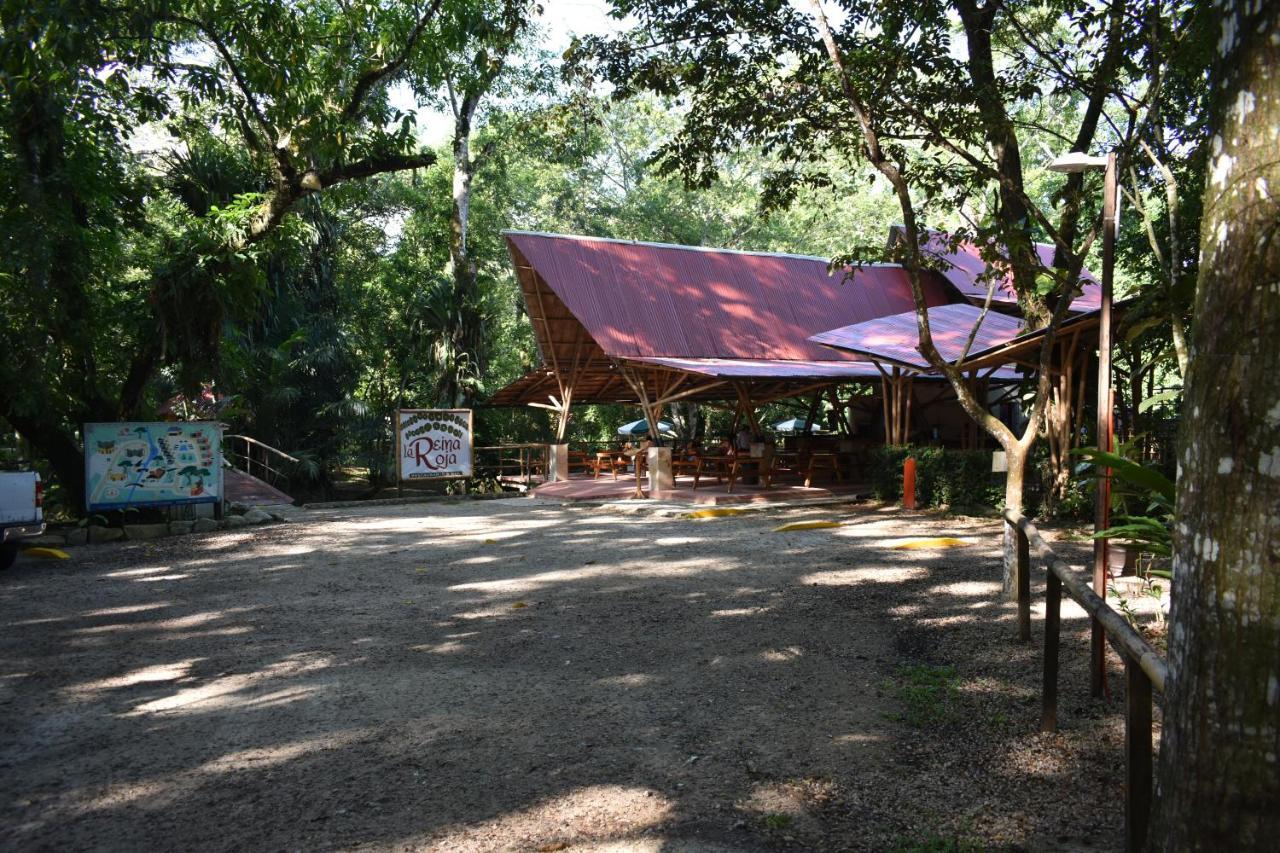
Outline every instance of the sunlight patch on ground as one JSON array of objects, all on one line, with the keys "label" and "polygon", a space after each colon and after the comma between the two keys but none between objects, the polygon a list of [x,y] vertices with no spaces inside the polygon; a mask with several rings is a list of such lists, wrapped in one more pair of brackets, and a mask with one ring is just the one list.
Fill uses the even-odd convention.
[{"label": "sunlight patch on ground", "polygon": [[142,568],[123,570],[105,573],[103,577],[115,579],[118,578],[139,578],[172,571],[172,566],[165,565]]},{"label": "sunlight patch on ground", "polygon": [[708,614],[713,618],[721,618],[747,616],[757,615],[763,613],[768,612],[769,608],[765,607],[751,607],[747,608],[742,608],[715,610]]},{"label": "sunlight patch on ground", "polygon": [[248,748],[216,757],[194,768],[156,779],[114,783],[108,784],[88,802],[87,809],[92,811],[140,805],[152,809],[161,808],[196,789],[210,778],[224,774],[262,770],[302,758],[311,753],[332,750],[346,746],[365,734],[365,730],[357,729],[315,738],[271,746]]},{"label": "sunlight patch on ground", "polygon": [[411,651],[435,654],[451,654],[460,652],[465,650],[465,644],[454,640],[433,645],[431,644],[423,644],[413,645],[408,647]]},{"label": "sunlight patch on ground", "polygon": [[605,686],[630,687],[642,687],[656,683],[658,679],[654,676],[646,673],[632,673],[598,679],[594,684]]},{"label": "sunlight patch on ground", "polygon": [[236,696],[242,692],[250,690],[271,679],[296,677],[325,669],[333,663],[328,657],[297,655],[252,673],[229,675],[213,679],[206,684],[181,690],[169,696],[141,704],[132,709],[127,716],[161,713],[182,709],[206,711],[216,708],[241,707],[276,703],[282,699],[293,700],[313,693],[314,689],[283,691],[266,695]]},{"label": "sunlight patch on ground", "polygon": [[118,632],[141,631],[180,631],[198,627],[214,621],[247,612],[254,609],[246,606],[216,611],[208,611],[165,620],[127,623],[114,623],[75,629],[69,633],[79,635],[106,634],[114,634]]},{"label": "sunlight patch on ground", "polygon": [[204,658],[191,658],[185,660],[139,668],[121,675],[77,685],[64,693],[71,698],[86,700],[94,698],[96,694],[111,690],[121,689],[141,684],[148,684],[175,681],[187,677],[192,666]]},{"label": "sunlight patch on ground", "polygon": [[946,595],[969,598],[981,598],[988,602],[999,599],[1001,592],[1001,583],[993,581],[989,582],[969,581],[942,584],[931,587],[928,592],[932,595]]},{"label": "sunlight patch on ground", "polygon": [[[613,785],[592,785],[575,789],[518,812],[504,814],[488,821],[447,827],[425,838],[403,840],[397,847],[441,849],[502,849],[535,850],[541,847],[564,850],[559,844],[581,844],[593,842],[616,842],[624,845],[615,849],[632,851],[647,849],[632,840],[621,840],[637,832],[660,825],[671,816],[674,804],[659,792],[651,789]],[[509,844],[494,845],[495,838],[510,838]],[[653,850],[663,850],[660,840],[655,840]]]},{"label": "sunlight patch on ground", "polygon": [[788,662],[797,659],[803,655],[803,651],[797,646],[790,646],[782,649],[772,649],[762,652],[760,656],[763,660],[770,662]]},{"label": "sunlight patch on ground", "polygon": [[875,567],[851,568],[817,572],[799,577],[799,582],[808,585],[834,586],[839,585],[855,585],[865,583],[900,583],[922,579],[928,576],[928,570],[920,567],[897,567],[879,566]]}]

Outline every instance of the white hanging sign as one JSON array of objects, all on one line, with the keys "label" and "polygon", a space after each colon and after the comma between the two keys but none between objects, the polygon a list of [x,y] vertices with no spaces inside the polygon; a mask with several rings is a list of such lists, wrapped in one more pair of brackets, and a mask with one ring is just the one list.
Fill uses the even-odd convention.
[{"label": "white hanging sign", "polygon": [[468,409],[435,410],[421,409],[405,409],[396,412],[397,435],[397,462],[398,480],[405,481],[472,477],[473,471],[472,448],[472,411]]}]

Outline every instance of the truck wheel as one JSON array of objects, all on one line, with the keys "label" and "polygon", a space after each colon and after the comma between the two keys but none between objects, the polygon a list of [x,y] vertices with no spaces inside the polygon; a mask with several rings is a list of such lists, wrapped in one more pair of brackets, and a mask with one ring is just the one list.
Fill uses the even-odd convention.
[{"label": "truck wheel", "polygon": [[9,568],[14,562],[19,550],[19,542],[8,542],[6,543],[0,543],[0,571]]}]

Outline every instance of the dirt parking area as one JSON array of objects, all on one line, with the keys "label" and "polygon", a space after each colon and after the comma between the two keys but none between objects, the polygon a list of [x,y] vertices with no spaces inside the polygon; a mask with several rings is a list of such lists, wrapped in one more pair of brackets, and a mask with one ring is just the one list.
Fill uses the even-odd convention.
[{"label": "dirt parking area", "polygon": [[[1088,699],[1085,623],[1077,611],[1064,614],[1062,732],[1039,735],[1040,616],[1033,645],[1018,645],[1013,607],[998,601],[999,533],[994,521],[913,515],[849,505],[695,520],[519,499],[344,510],[251,530],[76,549],[68,562],[23,560],[0,581],[0,847],[17,850],[320,849],[745,851],[775,849],[1115,849],[1123,820],[1122,694],[1102,704]],[[970,544],[918,550],[896,548],[908,538],[960,536]],[[840,521],[838,528],[775,533],[781,523],[818,519]]]}]

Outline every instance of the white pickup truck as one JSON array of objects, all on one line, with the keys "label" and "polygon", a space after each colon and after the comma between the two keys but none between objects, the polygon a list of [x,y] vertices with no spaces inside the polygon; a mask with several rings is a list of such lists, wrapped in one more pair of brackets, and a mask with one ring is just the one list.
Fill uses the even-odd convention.
[{"label": "white pickup truck", "polygon": [[0,570],[6,569],[14,562],[23,538],[40,535],[45,529],[43,514],[43,489],[38,472],[0,472]]}]

